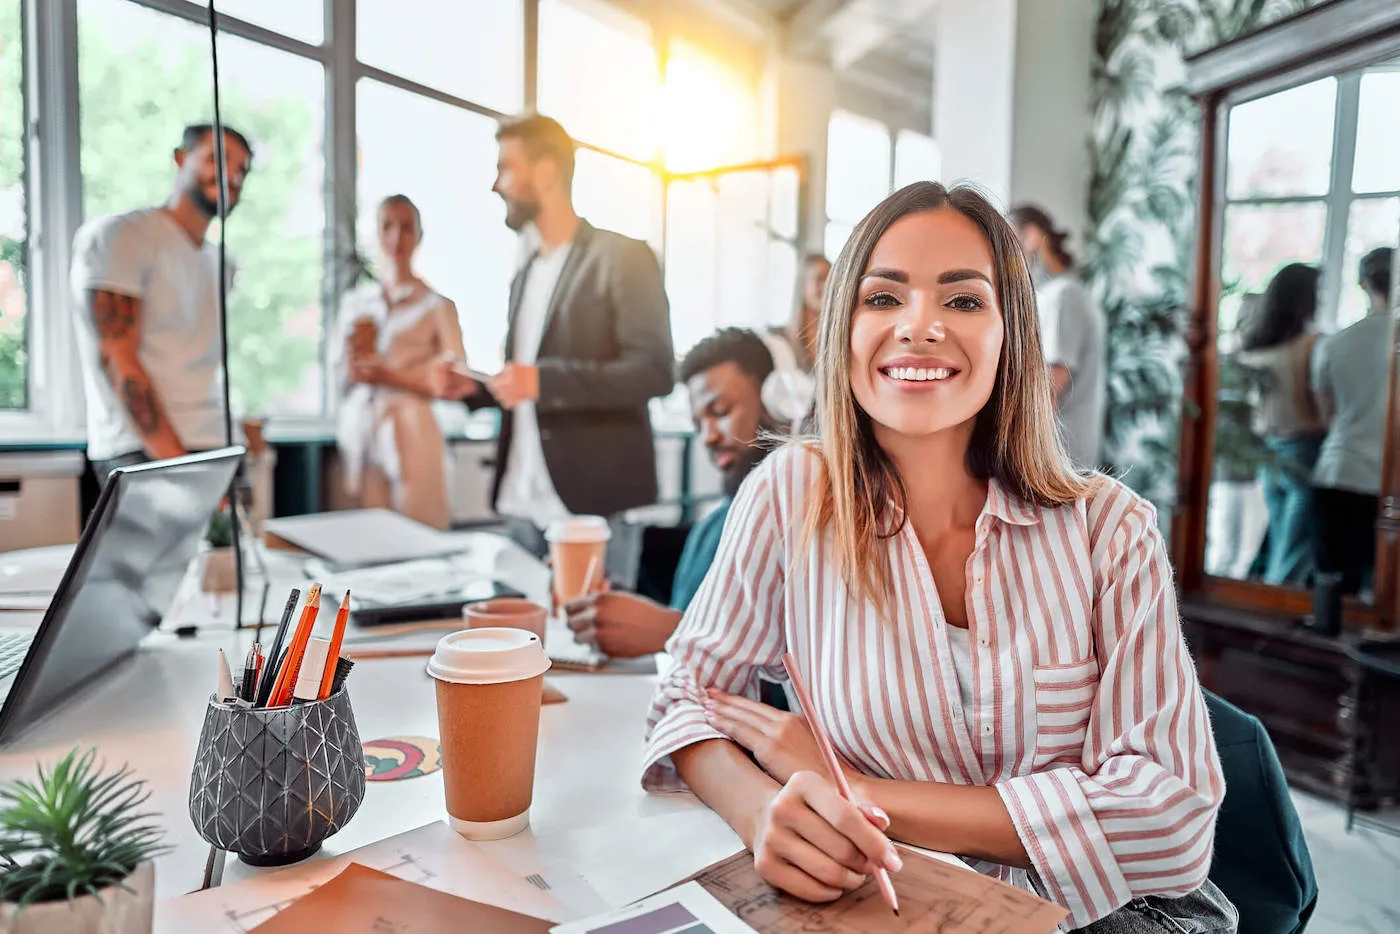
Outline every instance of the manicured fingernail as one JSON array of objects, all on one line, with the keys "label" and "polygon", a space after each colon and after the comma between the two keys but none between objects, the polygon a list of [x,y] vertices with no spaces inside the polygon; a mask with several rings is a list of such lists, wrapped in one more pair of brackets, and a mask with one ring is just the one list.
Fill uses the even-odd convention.
[{"label": "manicured fingernail", "polygon": [[870,810],[873,816],[878,820],[888,825],[890,823],[890,819],[887,813],[881,808],[874,805],[870,805]]},{"label": "manicured fingernail", "polygon": [[884,865],[886,869],[892,872],[900,872],[903,867],[902,860],[892,845],[888,850],[884,861]]}]

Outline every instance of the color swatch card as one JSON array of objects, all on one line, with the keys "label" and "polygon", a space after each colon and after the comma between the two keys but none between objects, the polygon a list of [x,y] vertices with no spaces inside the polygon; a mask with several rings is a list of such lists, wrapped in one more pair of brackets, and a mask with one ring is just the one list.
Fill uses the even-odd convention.
[{"label": "color swatch card", "polygon": [[739,920],[697,882],[690,882],[642,900],[624,909],[557,926],[551,929],[551,934],[755,934],[754,929]]}]

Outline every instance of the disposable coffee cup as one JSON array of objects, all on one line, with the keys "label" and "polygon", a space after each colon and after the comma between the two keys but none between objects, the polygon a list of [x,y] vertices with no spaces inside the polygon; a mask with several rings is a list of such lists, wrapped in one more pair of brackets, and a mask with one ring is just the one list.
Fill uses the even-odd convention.
[{"label": "disposable coffee cup", "polygon": [[551,524],[546,531],[546,539],[549,543],[553,572],[553,594],[557,605],[562,606],[600,588],[605,578],[604,564],[607,544],[611,537],[611,530],[605,518],[598,516],[577,516]]},{"label": "disposable coffee cup", "polygon": [[479,628],[453,632],[440,640],[426,670],[435,680],[446,805],[451,829],[469,839],[494,841],[526,830],[533,789],[543,677],[550,664],[538,635],[516,628]]},{"label": "disposable coffee cup", "polygon": [[548,610],[528,600],[519,598],[498,598],[490,600],[466,604],[462,611],[465,624],[469,629],[486,628],[515,628],[531,632],[544,642]]}]

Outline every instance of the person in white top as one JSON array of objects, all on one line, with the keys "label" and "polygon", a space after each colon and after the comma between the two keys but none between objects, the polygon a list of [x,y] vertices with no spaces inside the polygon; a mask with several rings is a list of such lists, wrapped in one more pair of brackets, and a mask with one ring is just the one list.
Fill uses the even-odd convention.
[{"label": "person in white top", "polygon": [[1389,300],[1394,249],[1382,246],[1366,254],[1360,262],[1360,284],[1369,298],[1369,312],[1364,318],[1322,341],[1313,358],[1313,386],[1321,416],[1329,427],[1313,472],[1315,505],[1316,561],[1318,571],[1341,574],[1341,592],[1352,595],[1360,591],[1374,568],[1391,350],[1395,320]]},{"label": "person in white top", "polygon": [[656,501],[657,479],[648,400],[671,392],[674,363],[668,308],[658,261],[648,244],[593,227],[575,213],[571,194],[575,144],[558,122],[536,113],[503,121],[498,130],[498,174],[493,188],[506,203],[506,224],[517,232],[532,224],[539,243],[512,283],[504,369],[482,385],[458,360],[440,359],[433,375],[439,395],[463,399],[470,408],[497,406],[504,410],[496,455],[498,471],[493,498],[497,512],[511,520],[512,533],[530,550],[543,553],[541,530],[558,519],[580,514],[609,516]]},{"label": "person in white top", "polygon": [[1100,309],[1078,276],[1073,257],[1064,244],[1069,234],[1057,229],[1046,212],[1032,205],[1020,205],[1010,212],[1025,253],[1030,258],[1041,327],[1041,337],[1057,411],[1065,442],[1077,467],[1095,470],[1100,464],[1106,400],[1106,344],[1105,323]]},{"label": "person in white top", "polygon": [[414,271],[411,263],[422,237],[421,214],[410,198],[400,194],[384,198],[377,211],[378,244],[384,265],[379,281],[367,283],[345,295],[330,345],[332,367],[343,393],[337,420],[337,437],[347,492],[367,507],[390,507],[426,525],[447,529],[451,519],[445,439],[432,409],[433,393],[428,371],[444,353],[460,359],[465,356],[456,306],[431,288]]},{"label": "person in white top", "polygon": [[[208,125],[188,126],[174,155],[176,173],[172,194],[163,206],[99,218],[86,223],[75,236],[70,280],[77,322],[75,342],[83,372],[87,412],[88,455],[102,483],[115,467],[216,447],[225,443],[221,330],[218,315],[217,253],[204,238],[218,210],[218,181],[214,129]],[[235,209],[252,163],[252,147],[240,132],[225,126],[226,208]]]},{"label": "person in white top", "polygon": [[812,374],[816,351],[817,330],[821,304],[831,265],[824,255],[814,252],[804,258],[798,299],[788,326],[760,334],[773,357],[774,369],[762,386],[762,397],[765,408],[776,417],[795,426],[800,425],[811,413],[815,400],[815,384]]}]

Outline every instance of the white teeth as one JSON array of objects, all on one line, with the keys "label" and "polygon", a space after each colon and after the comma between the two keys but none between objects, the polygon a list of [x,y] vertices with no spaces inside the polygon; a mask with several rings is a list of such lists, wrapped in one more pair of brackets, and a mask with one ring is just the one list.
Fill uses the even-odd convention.
[{"label": "white teeth", "polygon": [[937,381],[950,378],[955,371],[947,367],[928,368],[894,367],[886,371],[892,378],[903,381]]}]

